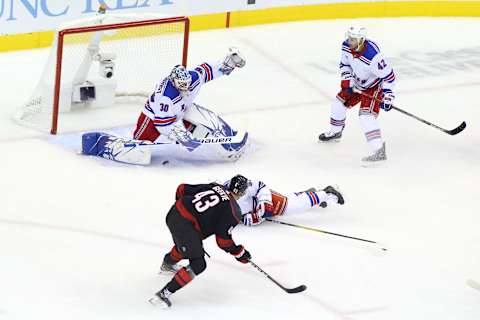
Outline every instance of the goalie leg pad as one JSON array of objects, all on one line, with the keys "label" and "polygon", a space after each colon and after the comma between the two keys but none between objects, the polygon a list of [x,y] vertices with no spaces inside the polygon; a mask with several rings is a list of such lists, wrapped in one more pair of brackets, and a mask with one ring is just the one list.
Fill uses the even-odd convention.
[{"label": "goalie leg pad", "polygon": [[225,120],[210,110],[194,103],[187,111],[185,115],[185,119],[196,126],[192,132],[193,136],[200,140],[211,139],[242,135],[242,141],[234,143],[223,143],[219,145],[211,145],[210,148],[214,150],[222,159],[233,160],[239,159],[245,151],[248,141],[248,133],[235,131]]},{"label": "goalie leg pad", "polygon": [[139,146],[131,141],[132,140],[123,139],[107,133],[97,132],[90,132],[82,135],[82,154],[97,156],[119,162],[131,164],[148,165],[151,161],[151,152],[150,148],[143,146]]},{"label": "goalie leg pad", "polygon": [[248,137],[248,133],[244,132],[236,132],[235,135],[242,139],[235,139],[236,142],[231,142],[232,138],[228,137],[219,136],[213,137],[209,134],[204,138],[198,139],[203,143],[203,148],[207,148],[217,154],[221,159],[231,161],[235,161],[242,157],[246,150],[249,142]]},{"label": "goalie leg pad", "polygon": [[[221,146],[226,154],[226,158],[231,161],[235,161],[242,157],[247,148],[248,138],[248,133],[246,132],[245,131],[242,141],[238,143],[235,143],[221,144]],[[236,135],[240,133],[236,132]]]},{"label": "goalie leg pad", "polygon": [[98,145],[99,139],[102,134],[103,133],[97,132],[90,132],[82,135],[82,153],[86,155],[93,155],[97,156],[98,154]]},{"label": "goalie leg pad", "polygon": [[[245,132],[242,141],[238,143],[231,143],[221,144],[222,147],[226,150],[230,152],[237,152],[242,150],[245,146],[247,142],[248,138],[248,134],[249,133]],[[235,132],[235,135],[240,134],[237,132]]]}]

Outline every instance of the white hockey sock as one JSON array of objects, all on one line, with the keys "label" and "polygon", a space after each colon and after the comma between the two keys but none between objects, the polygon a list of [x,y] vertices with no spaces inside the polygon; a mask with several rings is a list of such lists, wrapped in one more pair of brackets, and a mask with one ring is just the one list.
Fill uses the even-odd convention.
[{"label": "white hockey sock", "polygon": [[366,139],[368,144],[374,153],[382,147],[383,141],[381,135],[381,131],[378,125],[377,118],[373,115],[360,115],[360,122],[363,128]]},{"label": "white hockey sock", "polygon": [[304,212],[312,207],[320,205],[320,203],[327,201],[327,194],[323,191],[319,191],[313,192],[307,192],[291,193],[287,194],[288,199],[287,206],[285,210],[284,214],[292,214]]},{"label": "white hockey sock", "polygon": [[304,193],[308,196],[310,203],[310,205],[311,207],[320,205],[320,203],[325,202],[327,202],[328,198],[327,194],[323,191],[315,191],[317,192],[312,191],[310,192],[308,192]]},{"label": "white hockey sock", "polygon": [[334,133],[337,133],[342,131],[345,125],[346,116],[346,112],[347,108],[337,99],[335,99],[331,106],[331,112],[330,125],[331,123],[330,131]]}]

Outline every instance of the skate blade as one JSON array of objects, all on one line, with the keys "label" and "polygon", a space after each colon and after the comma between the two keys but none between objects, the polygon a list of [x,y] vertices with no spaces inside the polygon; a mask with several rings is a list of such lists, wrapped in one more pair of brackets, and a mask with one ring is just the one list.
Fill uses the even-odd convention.
[{"label": "skate blade", "polygon": [[332,139],[334,140],[321,141],[323,140],[318,140],[317,139],[318,143],[323,144],[335,144],[340,142],[342,140],[338,139]]},{"label": "skate blade", "polygon": [[163,309],[167,309],[170,307],[167,304],[160,299],[153,297],[154,298],[150,298],[148,301],[152,306]]},{"label": "skate blade", "polygon": [[361,166],[365,168],[376,168],[384,166],[386,162],[386,160],[376,161],[363,161],[362,159],[361,164]]},{"label": "skate blade", "polygon": [[176,274],[176,271],[172,270],[172,271],[159,270],[158,273],[158,275],[167,276],[172,276]]}]

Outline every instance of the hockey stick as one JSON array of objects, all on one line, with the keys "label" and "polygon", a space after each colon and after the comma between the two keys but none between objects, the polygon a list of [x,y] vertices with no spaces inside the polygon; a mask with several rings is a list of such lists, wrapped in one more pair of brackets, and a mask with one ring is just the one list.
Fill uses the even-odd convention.
[{"label": "hockey stick", "polygon": [[[392,106],[392,110],[393,109],[404,114],[413,118],[421,122],[437,129],[450,135],[455,135],[463,131],[466,127],[466,122],[464,121],[457,127],[453,129],[449,130],[445,129],[434,124],[430,122],[412,114],[398,107],[394,106]],[[377,99],[372,96],[362,92],[358,90],[354,90],[354,92],[358,93],[364,96],[377,101],[378,102],[382,102],[382,100]]]},{"label": "hockey stick", "polygon": [[283,290],[289,294],[298,293],[305,291],[308,288],[304,285],[301,285],[294,288],[287,288],[283,286],[277,281],[273,278],[266,272],[251,260],[249,260],[249,263],[259,271],[264,274],[267,278],[273,282]]},{"label": "hockey stick", "polygon": [[[266,220],[271,222],[290,226],[306,230],[332,235],[346,238],[370,243],[380,246],[378,242],[370,240],[345,235],[331,232],[306,226],[289,223],[277,220],[273,220],[268,218],[266,218]],[[379,247],[384,251],[387,251],[387,249],[383,247]]]},{"label": "hockey stick", "polygon": [[444,132],[450,135],[455,135],[459,133],[465,129],[466,127],[466,122],[464,121],[457,127],[453,129],[449,130],[440,127],[428,121],[418,117],[406,111],[395,106],[392,106],[392,109],[396,110],[417,120],[435,128]]}]

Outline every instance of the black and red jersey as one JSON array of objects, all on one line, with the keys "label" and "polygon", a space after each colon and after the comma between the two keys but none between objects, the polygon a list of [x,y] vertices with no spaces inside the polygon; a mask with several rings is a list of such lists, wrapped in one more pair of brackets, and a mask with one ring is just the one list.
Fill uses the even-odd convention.
[{"label": "black and red jersey", "polygon": [[241,211],[235,199],[225,189],[222,185],[215,183],[201,184],[196,185],[182,184],[178,186],[176,194],[176,207],[179,213],[186,219],[191,222],[204,239],[212,235],[216,235],[216,240],[219,247],[228,252],[234,254],[240,249],[234,242],[231,235],[232,229],[241,222]]}]

